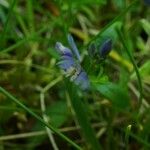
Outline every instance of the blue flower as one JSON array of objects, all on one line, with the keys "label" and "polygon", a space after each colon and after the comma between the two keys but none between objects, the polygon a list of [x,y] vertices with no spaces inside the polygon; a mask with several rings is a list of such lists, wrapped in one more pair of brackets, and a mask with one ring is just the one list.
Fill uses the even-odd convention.
[{"label": "blue flower", "polygon": [[79,52],[75,43],[71,35],[68,35],[68,42],[71,48],[70,50],[68,47],[63,46],[60,42],[56,42],[56,46],[55,47],[57,51],[60,55],[60,61],[57,63],[59,67],[63,70],[66,76],[66,77],[70,77],[70,81],[74,82],[77,85],[81,87],[81,89],[85,90],[89,88],[89,80],[87,74],[83,69],[80,64],[81,60],[81,58]]}]

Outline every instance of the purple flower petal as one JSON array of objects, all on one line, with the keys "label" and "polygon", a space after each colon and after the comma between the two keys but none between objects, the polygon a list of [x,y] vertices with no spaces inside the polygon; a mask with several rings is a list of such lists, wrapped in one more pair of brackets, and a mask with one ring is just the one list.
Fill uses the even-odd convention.
[{"label": "purple flower petal", "polygon": [[69,34],[68,35],[68,42],[70,45],[74,53],[79,61],[81,61],[81,58],[77,47],[72,36]]},{"label": "purple flower petal", "polygon": [[55,47],[57,51],[60,55],[64,55],[72,57],[73,55],[70,49],[64,46],[59,42],[56,42],[56,43]]},{"label": "purple flower petal", "polygon": [[89,88],[89,80],[87,75],[85,71],[82,70],[74,81],[77,86],[78,84],[81,88],[81,89],[85,90]]},{"label": "purple flower petal", "polygon": [[74,58],[67,55],[63,55],[59,58],[62,60],[64,60],[68,59],[74,61]]},{"label": "purple flower petal", "polygon": [[[75,84],[80,86],[82,90],[83,89],[84,90],[88,89],[89,85],[89,82],[88,77],[86,73],[86,72],[83,71],[81,65],[80,66],[80,61],[81,61],[79,53],[74,41],[71,35],[68,35],[68,41],[73,51],[73,52],[68,48],[64,46],[59,42],[57,42],[55,47],[56,47],[57,52],[61,55],[60,60],[57,64],[61,69],[65,71],[66,77],[70,77],[70,80],[74,82]],[[75,59],[73,54],[74,53],[76,56],[78,60]]]},{"label": "purple flower petal", "polygon": [[57,63],[59,67],[65,71],[67,71],[70,67],[74,65],[75,63],[73,59],[64,59],[62,60]]}]

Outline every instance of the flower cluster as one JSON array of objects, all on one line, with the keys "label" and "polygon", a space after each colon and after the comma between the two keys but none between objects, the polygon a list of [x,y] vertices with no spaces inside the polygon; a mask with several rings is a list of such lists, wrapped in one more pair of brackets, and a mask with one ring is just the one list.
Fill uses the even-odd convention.
[{"label": "flower cluster", "polygon": [[83,69],[80,64],[81,62],[81,58],[79,52],[73,39],[71,35],[68,35],[68,42],[71,48],[71,49],[62,45],[62,43],[58,42],[56,42],[56,46],[55,47],[57,51],[60,55],[60,61],[57,63],[59,67],[63,70],[66,76],[71,78],[69,79],[77,85],[81,87],[81,89],[85,90],[89,88],[89,80],[87,74]]}]

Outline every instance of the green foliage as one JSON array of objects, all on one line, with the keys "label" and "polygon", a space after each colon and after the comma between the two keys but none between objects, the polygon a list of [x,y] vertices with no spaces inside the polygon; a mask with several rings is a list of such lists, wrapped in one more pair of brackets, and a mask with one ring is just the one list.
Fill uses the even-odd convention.
[{"label": "green foliage", "polygon": [[118,21],[117,21],[114,23],[106,29],[103,33],[98,36],[97,36],[96,40],[95,38],[93,42],[97,45],[102,45],[103,42],[107,39],[112,39],[113,44],[114,43],[118,40],[118,36],[116,30],[116,28],[119,28],[120,29],[122,25],[122,23]]},{"label": "green foliage", "polygon": [[[150,10],[148,6],[144,5],[144,1],[104,0],[77,0],[73,1],[69,0],[54,0],[50,1],[46,0],[41,1],[27,0],[0,0],[0,149],[5,150],[11,149],[14,150],[26,149],[30,150],[47,149],[52,149],[56,150],[61,149],[83,149],[87,150],[112,149],[129,149],[146,150],[150,149],[149,139],[150,135],[149,129],[150,123],[150,119],[149,115],[150,109],[150,45]],[[82,58],[81,66],[88,75],[90,86],[89,90],[83,91],[77,86],[70,82],[63,74],[58,67],[57,62],[61,60],[55,48],[55,43],[58,41],[68,47],[67,38],[68,33],[72,34],[79,50]],[[103,44],[107,38],[112,39],[113,45],[112,50],[106,58],[101,60],[97,60],[88,55],[88,47],[92,42],[97,48]]]},{"label": "green foliage", "polygon": [[122,8],[123,10],[126,4],[126,1],[122,0],[113,0],[114,6],[121,10]]},{"label": "green foliage", "polygon": [[90,124],[88,114],[84,102],[81,101],[83,100],[79,98],[75,93],[76,93],[76,89],[72,88],[70,92],[70,89],[69,91],[71,98],[71,103],[76,115],[78,121],[80,126],[81,126],[81,130],[83,133],[86,140],[87,141],[90,148],[91,149],[98,150],[102,149],[97,139],[96,140],[96,136]]},{"label": "green foliage", "polygon": [[[47,106],[46,114],[49,116],[50,120],[49,122],[55,127],[60,127],[66,122],[69,117],[69,113],[65,102],[61,101],[57,101],[59,102],[55,102],[52,106],[51,104],[48,108]],[[44,142],[44,141],[47,137],[47,136],[45,133],[44,135],[35,137],[36,138],[30,138],[28,139],[28,143],[34,143],[32,147],[29,149],[34,149],[43,142]],[[35,125],[33,126],[31,130],[34,131],[42,131],[43,127],[43,125],[41,125],[41,123],[37,121]]]},{"label": "green foliage", "polygon": [[68,118],[69,116],[69,112],[67,108],[67,106],[65,102],[66,101],[59,101],[54,104],[48,107],[47,108],[46,114],[50,117],[50,122],[53,126],[58,127],[62,126]]},{"label": "green foliage", "polygon": [[114,108],[116,107],[116,108],[124,110],[127,108],[129,108],[129,99],[130,101],[127,90],[126,91],[125,87],[122,87],[116,84],[112,83],[100,84],[95,84],[97,83],[93,84],[94,88],[98,91],[104,96],[110,100],[111,101]]}]

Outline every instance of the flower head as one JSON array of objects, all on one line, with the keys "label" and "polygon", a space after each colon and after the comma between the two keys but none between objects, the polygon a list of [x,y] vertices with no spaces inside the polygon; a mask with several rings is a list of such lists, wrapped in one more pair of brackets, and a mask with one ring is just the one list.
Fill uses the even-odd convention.
[{"label": "flower head", "polygon": [[55,47],[57,51],[60,55],[60,61],[57,63],[59,67],[63,70],[66,76],[66,77],[70,77],[70,81],[74,82],[77,86],[78,85],[84,90],[89,88],[89,82],[88,77],[86,73],[83,69],[80,64],[81,60],[81,58],[76,45],[71,35],[68,35],[68,42],[70,45],[71,49],[70,49],[67,47],[63,46],[60,42],[56,42],[56,43]]}]

